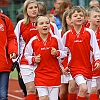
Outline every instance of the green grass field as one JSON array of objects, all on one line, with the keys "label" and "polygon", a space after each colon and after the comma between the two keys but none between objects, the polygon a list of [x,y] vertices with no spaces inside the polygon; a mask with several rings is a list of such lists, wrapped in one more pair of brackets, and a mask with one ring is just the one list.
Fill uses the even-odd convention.
[{"label": "green grass field", "polygon": [[10,73],[10,78],[15,78],[16,80],[18,76],[16,68],[14,71]]}]

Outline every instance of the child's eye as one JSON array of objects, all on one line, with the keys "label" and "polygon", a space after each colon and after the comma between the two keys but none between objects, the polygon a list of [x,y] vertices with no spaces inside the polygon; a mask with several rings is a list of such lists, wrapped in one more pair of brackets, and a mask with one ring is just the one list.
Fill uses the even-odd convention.
[{"label": "child's eye", "polygon": [[36,6],[33,8],[38,8],[38,6]]},{"label": "child's eye", "polygon": [[29,7],[29,9],[33,9],[33,7]]},{"label": "child's eye", "polygon": [[75,14],[73,17],[77,17]]},{"label": "child's eye", "polygon": [[79,15],[82,17],[83,17],[83,15]]},{"label": "child's eye", "polygon": [[42,22],[38,23],[41,25],[44,23]]},{"label": "child's eye", "polygon": [[100,18],[100,15],[97,16]]},{"label": "child's eye", "polygon": [[94,18],[98,17],[96,16],[95,14]]},{"label": "child's eye", "polygon": [[49,24],[49,22],[46,22],[46,24]]}]

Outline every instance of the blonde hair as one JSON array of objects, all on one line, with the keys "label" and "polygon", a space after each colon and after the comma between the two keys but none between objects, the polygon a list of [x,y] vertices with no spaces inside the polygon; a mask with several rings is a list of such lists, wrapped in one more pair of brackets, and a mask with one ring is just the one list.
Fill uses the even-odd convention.
[{"label": "blonde hair", "polygon": [[62,22],[62,32],[64,33],[68,31],[68,25],[66,21],[66,17],[69,16],[70,9],[68,10],[63,13]]},{"label": "blonde hair", "polygon": [[89,17],[92,13],[92,12],[96,12],[100,13],[100,8],[99,8],[95,6],[92,6],[88,8],[87,13]]},{"label": "blonde hair", "polygon": [[[56,23],[55,20],[55,16],[52,14],[47,14],[47,15],[49,18],[51,22]],[[53,19],[53,20],[52,21],[52,19]]]},{"label": "blonde hair", "polygon": [[82,12],[84,16],[85,19],[86,14],[82,8],[83,7],[77,6],[73,6],[70,11],[69,16],[69,18],[71,18],[73,13],[75,13],[75,11],[80,12]]},{"label": "blonde hair", "polygon": [[85,8],[83,6],[79,6],[83,11],[85,15],[85,18],[87,16],[87,12]]},{"label": "blonde hair", "polygon": [[29,22],[29,17],[27,13],[27,8],[30,3],[37,3],[36,0],[26,0],[24,3],[23,11],[24,15],[24,24],[26,24],[26,26]]},{"label": "blonde hair", "polygon": [[38,19],[41,17],[47,17],[49,20],[50,23],[50,20],[48,16],[44,14],[45,15],[38,15],[35,22],[36,27],[38,23]]},{"label": "blonde hair", "polygon": [[50,18],[55,16],[52,14],[47,14],[47,16]]}]

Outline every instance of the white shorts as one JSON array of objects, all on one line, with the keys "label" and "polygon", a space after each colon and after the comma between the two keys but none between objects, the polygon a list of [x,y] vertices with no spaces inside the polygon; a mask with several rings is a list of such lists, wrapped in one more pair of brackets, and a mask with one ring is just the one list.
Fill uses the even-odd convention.
[{"label": "white shorts", "polygon": [[98,90],[100,89],[100,77],[95,78],[94,76],[92,79],[92,83],[91,87],[97,87],[97,91]]},{"label": "white shorts", "polygon": [[59,87],[36,87],[38,92],[38,95],[39,97],[44,96],[48,96],[49,98],[49,100],[58,100]]},{"label": "white shorts", "polygon": [[61,75],[61,83],[67,83],[71,80],[73,80],[73,79],[70,73],[67,74],[69,75]]},{"label": "white shorts", "polygon": [[85,77],[81,75],[76,77],[75,76],[75,80],[78,86],[83,83],[87,84],[88,89],[88,93],[92,92],[91,91],[91,81],[93,80],[88,80],[84,78]]},{"label": "white shorts", "polygon": [[35,66],[29,65],[20,65],[20,69],[22,77],[24,83],[26,83],[34,81],[35,73],[34,72],[36,68]]}]

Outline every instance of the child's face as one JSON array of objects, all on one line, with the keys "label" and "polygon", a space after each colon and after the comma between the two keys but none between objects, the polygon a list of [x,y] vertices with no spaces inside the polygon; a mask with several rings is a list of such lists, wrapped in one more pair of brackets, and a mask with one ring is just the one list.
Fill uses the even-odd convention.
[{"label": "child's face", "polygon": [[89,17],[90,21],[90,23],[92,23],[94,25],[98,25],[96,26],[100,25],[100,13],[98,12],[93,11],[90,15],[90,19]]},{"label": "child's face", "polygon": [[33,18],[37,16],[38,12],[38,7],[36,3],[30,3],[27,8],[27,13],[30,18]]},{"label": "child's face", "polygon": [[45,16],[40,16],[37,21],[37,26],[36,26],[38,31],[40,32],[38,33],[45,35],[46,33],[47,35],[50,29],[50,23],[49,19]]},{"label": "child's face", "polygon": [[71,20],[73,24],[73,26],[79,26],[83,24],[84,20],[84,16],[83,12],[78,12],[76,11],[72,14],[71,19]]},{"label": "child's face", "polygon": [[55,21],[55,17],[50,17],[49,20],[50,18],[50,22],[57,23]]}]

